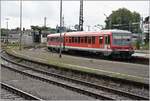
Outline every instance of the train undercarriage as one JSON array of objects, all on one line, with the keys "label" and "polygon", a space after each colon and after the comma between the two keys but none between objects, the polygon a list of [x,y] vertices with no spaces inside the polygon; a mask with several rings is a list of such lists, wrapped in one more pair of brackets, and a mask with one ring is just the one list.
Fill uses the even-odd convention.
[{"label": "train undercarriage", "polygon": [[[130,59],[132,55],[134,52],[135,51],[100,51],[102,52],[98,51],[99,52],[95,51],[90,51],[92,50],[88,51],[80,50],[68,49],[62,48],[62,52],[75,53],[79,53],[79,52],[83,54],[88,54],[92,53],[97,55],[98,56],[102,56],[112,58],[117,58],[126,59]],[[57,47],[53,48],[55,47],[48,47],[48,50],[51,51],[55,52],[59,52],[59,47],[55,48]]]}]

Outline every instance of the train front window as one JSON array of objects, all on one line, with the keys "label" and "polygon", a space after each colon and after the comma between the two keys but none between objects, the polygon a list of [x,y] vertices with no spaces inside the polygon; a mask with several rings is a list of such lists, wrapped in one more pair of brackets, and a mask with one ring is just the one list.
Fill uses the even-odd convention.
[{"label": "train front window", "polygon": [[112,35],[113,41],[113,45],[117,45],[121,46],[130,45],[131,43],[131,34],[129,33],[130,34],[124,33],[113,33]]}]

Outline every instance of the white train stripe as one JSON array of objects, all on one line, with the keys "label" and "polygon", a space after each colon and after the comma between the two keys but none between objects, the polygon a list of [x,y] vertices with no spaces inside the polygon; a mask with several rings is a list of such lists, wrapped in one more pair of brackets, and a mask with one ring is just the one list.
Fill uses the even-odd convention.
[{"label": "white train stripe", "polygon": [[[100,51],[109,52],[111,53],[112,51],[112,49],[98,48],[93,48],[79,47],[75,47],[69,46],[65,46],[65,49],[80,50],[89,51],[102,52]],[[48,47],[56,48],[60,48],[60,46],[58,45],[48,45]],[[63,45],[62,48],[64,47]]]}]

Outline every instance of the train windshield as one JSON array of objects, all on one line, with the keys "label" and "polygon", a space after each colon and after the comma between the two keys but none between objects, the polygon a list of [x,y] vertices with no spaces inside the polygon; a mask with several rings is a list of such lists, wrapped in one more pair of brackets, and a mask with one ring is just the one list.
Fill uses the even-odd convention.
[{"label": "train windshield", "polygon": [[112,35],[113,41],[113,45],[125,46],[130,45],[131,45],[131,33],[127,34],[127,33],[122,34],[124,33],[113,33]]}]

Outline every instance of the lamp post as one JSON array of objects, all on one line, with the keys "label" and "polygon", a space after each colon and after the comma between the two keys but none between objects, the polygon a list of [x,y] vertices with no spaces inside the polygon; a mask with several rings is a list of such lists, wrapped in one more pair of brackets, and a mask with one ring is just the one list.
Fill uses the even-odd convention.
[{"label": "lamp post", "polygon": [[143,36],[144,32],[143,21],[143,17],[141,17],[141,43],[143,44],[144,43]]},{"label": "lamp post", "polygon": [[6,44],[8,45],[9,32],[8,27],[8,22],[9,18],[6,18],[6,23],[7,31],[7,35]]},{"label": "lamp post", "polygon": [[20,35],[19,46],[19,50],[23,49],[22,48],[22,0],[20,0]]},{"label": "lamp post", "polygon": [[62,53],[61,47],[62,48],[61,46],[62,44],[62,34],[61,36],[62,32],[62,0],[60,0],[60,43],[59,54],[59,58],[63,57],[62,56],[61,52]]}]

